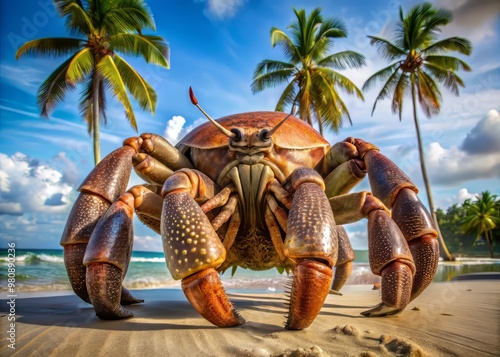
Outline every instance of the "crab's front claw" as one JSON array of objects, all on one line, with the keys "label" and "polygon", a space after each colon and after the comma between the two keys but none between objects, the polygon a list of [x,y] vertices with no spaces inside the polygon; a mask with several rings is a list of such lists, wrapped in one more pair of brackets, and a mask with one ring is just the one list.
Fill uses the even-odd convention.
[{"label": "crab's front claw", "polygon": [[227,297],[225,291],[222,286],[218,273],[215,269],[209,268],[182,279],[182,288],[187,298],[194,308],[208,321],[218,327],[232,327],[241,325],[245,323],[245,320],[237,311]]},{"label": "crab's front claw", "polygon": [[162,196],[164,196],[161,225],[163,244],[167,265],[171,274],[174,279],[182,279],[182,288],[187,298],[195,309],[207,320],[218,327],[229,327],[243,324],[245,320],[240,316],[227,297],[216,270],[224,261],[226,256],[226,251],[210,221],[195,199],[203,200],[214,195],[213,189],[214,183],[204,174],[195,170],[179,170],[165,182],[162,191]]},{"label": "crab's front claw", "polygon": [[332,268],[323,262],[307,259],[298,261],[294,270],[293,277],[293,281],[290,294],[289,311],[286,323],[285,328],[291,330],[300,330],[309,327],[319,313],[329,292],[332,281]]},{"label": "crab's front claw", "polygon": [[325,194],[323,181],[319,175],[312,170],[304,169],[299,169],[292,173],[291,185],[295,191],[288,219],[288,225],[284,252],[286,256],[296,262],[290,294],[290,302],[288,318],[284,327],[291,330],[298,330],[306,328],[312,323],[320,311],[332,285],[332,268],[337,260],[337,234],[333,214]]}]

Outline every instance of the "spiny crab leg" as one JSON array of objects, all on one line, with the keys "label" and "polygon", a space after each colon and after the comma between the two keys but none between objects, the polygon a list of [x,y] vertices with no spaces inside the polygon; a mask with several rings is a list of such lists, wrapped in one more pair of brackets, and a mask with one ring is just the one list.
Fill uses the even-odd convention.
[{"label": "spiny crab leg", "polygon": [[224,262],[226,255],[226,250],[206,215],[195,200],[199,197],[213,198],[213,192],[205,192],[204,187],[214,187],[212,180],[201,172],[194,170],[181,170],[172,175],[165,183],[161,193],[164,198],[162,215],[162,230],[163,246],[168,267],[174,279],[182,279],[182,288],[187,298],[195,309],[206,319],[213,324],[220,327],[227,327],[240,325],[245,322],[228,299],[222,285],[216,269]]}]

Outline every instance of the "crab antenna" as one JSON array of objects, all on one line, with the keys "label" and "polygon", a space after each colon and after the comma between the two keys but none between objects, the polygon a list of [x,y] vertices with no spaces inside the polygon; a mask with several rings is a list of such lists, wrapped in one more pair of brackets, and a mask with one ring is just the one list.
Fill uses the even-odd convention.
[{"label": "crab antenna", "polygon": [[292,106],[291,113],[289,114],[273,128],[269,131],[267,132],[265,136],[266,138],[270,138],[285,121],[292,115],[294,115],[296,106],[295,105],[295,104]]},{"label": "crab antenna", "polygon": [[235,136],[236,135],[218,123],[213,119],[198,105],[198,101],[193,92],[192,88],[190,86],[189,91],[190,99],[193,105],[195,105],[205,116],[211,123],[215,125],[218,130],[219,130],[225,135],[230,138]]}]

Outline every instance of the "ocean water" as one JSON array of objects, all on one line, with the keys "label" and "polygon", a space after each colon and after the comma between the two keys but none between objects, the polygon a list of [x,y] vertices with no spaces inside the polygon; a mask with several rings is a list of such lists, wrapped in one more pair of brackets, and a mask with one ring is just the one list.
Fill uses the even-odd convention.
[{"label": "ocean water", "polygon": [[[65,269],[62,250],[26,250],[16,249],[16,292],[37,291],[71,290]],[[180,282],[173,279],[169,273],[162,252],[133,252],[130,265],[123,286],[132,289],[167,288],[180,288]],[[228,271],[221,276],[224,287],[229,291],[251,290],[261,292],[279,292],[284,290],[283,283],[289,279],[286,274],[281,274],[275,269],[264,271],[254,271],[238,268],[234,276]],[[449,281],[456,275],[479,272],[500,272],[500,259],[476,258],[463,258],[455,262],[440,262],[434,281]],[[356,257],[351,277],[346,284],[372,284],[379,281],[379,277],[374,276],[369,268],[367,251],[356,251]],[[7,292],[7,251],[3,249],[0,253],[0,292]]]}]

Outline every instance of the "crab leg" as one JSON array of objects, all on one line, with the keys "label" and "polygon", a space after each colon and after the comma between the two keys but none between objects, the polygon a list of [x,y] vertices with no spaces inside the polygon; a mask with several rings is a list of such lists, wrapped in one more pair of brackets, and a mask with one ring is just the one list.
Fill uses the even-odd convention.
[{"label": "crab leg", "polygon": [[392,208],[393,218],[408,242],[415,262],[416,272],[413,281],[413,286],[410,300],[416,298],[432,281],[437,269],[439,256],[439,245],[437,239],[437,233],[428,212],[417,197],[418,190],[404,173],[391,161],[376,150],[372,150],[365,155],[364,160],[369,174],[371,187],[374,194],[381,199],[388,208]]},{"label": "crab leg", "polygon": [[114,151],[104,158],[87,177],[78,190],[81,192],[73,207],[62,235],[60,244],[64,247],[64,260],[69,279],[74,292],[84,301],[90,302],[86,285],[86,269],[82,262],[88,242],[97,223],[113,201],[114,201],[125,191],[131,171],[131,158],[136,153],[142,142],[141,138],[131,138],[124,141],[124,146]]},{"label": "crab leg", "polygon": [[324,191],[324,184],[322,178],[314,171],[310,169],[297,169],[292,173],[290,183],[295,192],[288,218],[287,232],[284,252],[286,256],[296,262],[292,286],[290,294],[290,306],[285,328],[293,330],[304,329],[311,324],[319,312],[329,291],[332,281],[332,268],[337,260],[337,239],[334,218]]},{"label": "crab leg", "polygon": [[330,293],[338,294],[341,289],[350,277],[352,270],[352,261],[355,259],[353,250],[346,232],[343,226],[337,225],[336,228],[338,240],[338,257],[336,266],[334,279],[332,284]]},{"label": "crab leg", "polygon": [[[89,295],[97,316],[103,319],[120,319],[131,317],[132,313],[123,309],[120,304],[122,299],[122,282],[127,270],[131,255],[133,239],[133,228],[132,221],[134,210],[134,196],[128,192],[119,197],[110,207],[95,228],[88,245],[83,262],[87,267],[86,281]],[[133,299],[127,303],[143,302],[143,300]],[[131,293],[125,292],[127,296]]]},{"label": "crab leg", "polygon": [[160,224],[161,220],[161,209],[163,200],[161,196],[155,192],[144,186],[139,185],[131,188],[128,192],[132,193],[135,199],[134,203],[135,207],[135,212],[139,220],[159,234],[161,234]]},{"label": "crab leg", "polygon": [[328,197],[338,196],[348,192],[358,184],[366,175],[364,164],[361,160],[353,159],[343,163],[333,170],[324,180],[326,188],[325,193]]},{"label": "crab leg", "polygon": [[245,322],[228,299],[222,285],[216,269],[225,261],[226,251],[211,223],[199,205],[196,200],[205,201],[209,198],[214,196],[214,184],[211,179],[199,171],[186,169],[178,171],[165,182],[161,193],[164,198],[161,229],[163,240],[163,244],[167,265],[174,279],[182,279],[182,288],[187,298],[195,309],[206,319],[213,324],[220,327],[237,326]]},{"label": "crab leg", "polygon": [[396,224],[391,218],[388,209],[379,199],[367,191],[334,197],[329,200],[333,212],[340,224],[350,223],[368,217],[368,238],[370,267],[373,273],[382,277],[382,303],[371,309],[362,313],[366,316],[381,316],[395,314],[403,310],[409,302],[411,293],[413,276],[415,272],[415,267],[411,253],[405,238]]}]

